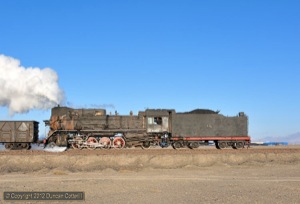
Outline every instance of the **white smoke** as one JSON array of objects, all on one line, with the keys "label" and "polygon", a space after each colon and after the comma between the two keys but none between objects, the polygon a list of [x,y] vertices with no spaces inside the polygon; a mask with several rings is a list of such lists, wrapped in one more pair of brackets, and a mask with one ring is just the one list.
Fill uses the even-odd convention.
[{"label": "white smoke", "polygon": [[29,67],[27,68],[21,66],[19,60],[4,55],[0,55],[0,106],[8,107],[10,115],[17,113],[24,113],[30,111],[28,110],[37,109],[46,110],[55,106],[61,103],[64,99],[64,95],[63,91],[59,88],[58,81],[58,77],[55,71],[49,68],[42,69]]}]

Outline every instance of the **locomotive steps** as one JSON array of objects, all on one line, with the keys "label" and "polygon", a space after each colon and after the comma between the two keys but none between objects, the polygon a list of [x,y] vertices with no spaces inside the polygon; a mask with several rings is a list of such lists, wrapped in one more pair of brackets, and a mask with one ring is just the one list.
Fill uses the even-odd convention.
[{"label": "locomotive steps", "polygon": [[22,153],[15,153],[5,152],[0,154],[0,173],[48,173],[63,172],[61,174],[77,172],[97,172],[109,169],[116,171],[128,170],[133,171],[139,171],[145,169],[166,169],[189,168],[199,168],[215,166],[225,167],[226,166],[243,166],[248,167],[255,166],[300,164],[300,147],[295,149],[273,150],[252,149],[248,151],[247,149],[239,151],[226,151],[199,150],[195,151],[191,150],[184,150],[180,151],[170,150],[157,150],[153,151],[137,150],[117,150],[97,151],[97,153],[91,153],[92,151],[79,151],[71,150],[64,153],[51,153],[28,151],[22,151]]}]

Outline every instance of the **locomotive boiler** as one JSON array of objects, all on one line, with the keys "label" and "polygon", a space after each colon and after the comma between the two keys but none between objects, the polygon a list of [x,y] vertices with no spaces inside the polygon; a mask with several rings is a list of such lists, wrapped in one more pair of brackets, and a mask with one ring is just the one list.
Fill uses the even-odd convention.
[{"label": "locomotive boiler", "polygon": [[208,145],[213,141],[217,148],[223,148],[228,147],[237,148],[241,148],[250,143],[250,138],[248,135],[248,118],[242,111],[236,116],[228,117],[211,110],[198,109],[190,112],[178,113],[173,109],[148,109],[144,111],[140,111],[135,116],[131,111],[129,115],[107,114],[105,109],[75,109],[67,107],[56,107],[52,109],[50,120],[44,122],[51,127],[45,143],[49,145],[66,146],[71,146],[74,148],[87,148],[91,149],[102,148],[121,148],[135,146],[140,146],[144,148],[155,146],[167,147],[171,145],[176,149],[183,147],[196,148],[202,145]]}]

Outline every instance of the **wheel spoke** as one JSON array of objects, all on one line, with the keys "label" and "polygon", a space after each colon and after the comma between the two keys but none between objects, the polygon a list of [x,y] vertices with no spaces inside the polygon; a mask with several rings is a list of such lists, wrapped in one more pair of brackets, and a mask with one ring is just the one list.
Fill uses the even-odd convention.
[{"label": "wheel spoke", "polygon": [[111,147],[111,140],[107,137],[102,137],[99,142],[99,143],[103,148],[107,149]]},{"label": "wheel spoke", "polygon": [[116,148],[124,148],[125,147],[125,143],[124,139],[120,137],[115,137],[117,138],[114,138],[113,142],[113,146]]},{"label": "wheel spoke", "polygon": [[82,149],[82,147],[83,139],[81,138],[76,138],[74,143],[72,143],[72,147],[75,149]]},{"label": "wheel spoke", "polygon": [[96,148],[98,143],[97,139],[93,137],[89,137],[87,141],[87,148],[91,150],[97,149]]}]

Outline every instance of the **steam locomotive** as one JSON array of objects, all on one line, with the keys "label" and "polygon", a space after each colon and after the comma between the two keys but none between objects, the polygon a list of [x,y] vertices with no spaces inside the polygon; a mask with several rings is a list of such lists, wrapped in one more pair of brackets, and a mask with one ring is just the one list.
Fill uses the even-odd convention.
[{"label": "steam locomotive", "polygon": [[237,116],[229,117],[223,115],[218,112],[204,109],[198,109],[188,112],[182,113],[178,113],[173,109],[149,109],[139,112],[135,116],[131,111],[129,115],[107,114],[105,109],[75,109],[67,107],[54,107],[52,111],[50,120],[44,121],[46,125],[50,126],[50,130],[48,135],[44,142],[50,146],[71,146],[76,149],[89,148],[87,149],[106,148],[122,148],[136,146],[140,146],[143,148],[148,148],[152,146],[159,146],[164,148],[171,145],[175,149],[185,147],[193,149],[203,145],[207,145],[213,142],[218,149],[229,147],[236,149],[241,148],[250,144],[250,138],[248,135],[248,117],[241,111]]},{"label": "steam locomotive", "polygon": [[[103,148],[107,149],[112,148],[122,148],[135,146],[139,146],[143,148],[149,148],[152,146],[159,146],[163,148],[171,146],[175,149],[186,147],[193,149],[203,145],[215,144],[216,148],[220,149],[228,147],[238,149],[250,144],[250,138],[248,135],[248,117],[241,111],[237,116],[229,117],[221,114],[217,111],[213,111],[205,109],[198,109],[188,112],[178,113],[173,109],[149,109],[139,112],[135,116],[131,111],[129,115],[107,114],[105,109],[76,109],[58,106],[52,109],[50,119],[44,121],[46,126],[51,127],[44,142],[45,146],[52,147],[56,146],[65,147],[72,147],[76,149],[86,148],[90,149]],[[38,122],[34,121],[0,121],[0,143],[3,143],[7,149],[29,149],[31,144],[39,142],[38,137]]]}]

